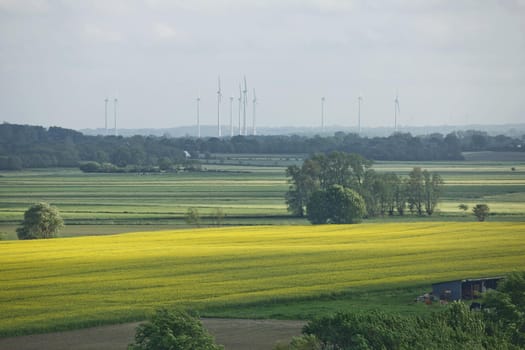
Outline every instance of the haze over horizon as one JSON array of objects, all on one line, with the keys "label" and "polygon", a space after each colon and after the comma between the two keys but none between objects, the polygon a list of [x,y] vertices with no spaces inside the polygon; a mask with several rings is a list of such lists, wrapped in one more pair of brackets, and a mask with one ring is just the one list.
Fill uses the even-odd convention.
[{"label": "haze over horizon", "polygon": [[108,106],[109,125],[113,126],[113,99],[118,98],[118,128],[168,128],[196,124],[196,96],[201,96],[200,115],[202,124],[213,125],[217,117],[217,76],[221,77],[222,89],[221,120],[225,126],[229,121],[229,96],[234,95],[233,119],[237,122],[239,85],[246,74],[249,89],[247,113],[250,129],[252,113],[252,88],[257,90],[257,125],[263,127],[320,126],[321,97],[325,97],[325,125],[357,126],[357,96],[362,95],[362,127],[394,126],[394,98],[398,92],[401,112],[398,123],[407,126],[523,123],[525,117],[525,0],[454,1],[450,0],[418,1],[395,0],[383,2],[340,0],[271,0],[260,2],[233,0],[195,0],[190,2],[161,0],[96,0],[87,2],[50,0],[0,0],[0,122],[76,128],[104,128],[104,98],[110,99]]}]

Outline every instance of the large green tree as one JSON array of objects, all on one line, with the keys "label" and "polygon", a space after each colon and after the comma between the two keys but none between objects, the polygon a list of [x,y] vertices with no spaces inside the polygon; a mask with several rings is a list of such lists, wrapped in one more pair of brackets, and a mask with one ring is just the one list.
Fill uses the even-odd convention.
[{"label": "large green tree", "polygon": [[287,168],[286,174],[289,179],[290,186],[289,190],[286,194],[286,201],[289,211],[298,216],[304,216],[305,212],[305,208],[313,193],[319,190],[326,190],[334,185],[340,185],[347,188],[351,188],[361,194],[367,171],[370,170],[371,162],[356,154],[350,154],[342,152],[333,152],[327,155],[321,154],[315,155],[304,161],[302,166],[300,167],[294,165]]},{"label": "large green tree", "polygon": [[319,180],[320,164],[313,160],[307,159],[300,168],[294,165],[287,168],[286,172],[286,176],[290,178],[289,180],[290,186],[289,190],[286,194],[286,202],[288,206],[288,210],[297,216],[302,217],[305,215],[305,209],[308,201],[313,192],[319,188]]},{"label": "large green tree", "polygon": [[474,206],[472,210],[474,215],[477,217],[478,221],[485,221],[485,219],[489,216],[490,212],[490,209],[488,205],[484,204],[478,204]]},{"label": "large green tree", "polygon": [[416,166],[409,174],[406,184],[407,198],[410,210],[421,216],[425,212],[429,215],[433,215],[441,195],[444,182],[438,173],[431,173]]},{"label": "large green tree", "polygon": [[220,350],[224,347],[215,344],[213,339],[202,326],[201,322],[184,311],[176,310],[172,311],[165,309],[159,309],[147,322],[138,326],[135,337],[135,343],[128,346],[129,350]]},{"label": "large green tree", "polygon": [[63,221],[57,208],[44,202],[43,202],[32,205],[24,214],[24,219],[20,227],[16,230],[19,240],[36,239],[43,239],[56,237],[59,230],[63,225]]},{"label": "large green tree", "polygon": [[331,223],[338,224],[350,224],[357,223],[361,221],[366,212],[366,207],[363,198],[355,191],[339,185],[333,185],[325,190],[319,190],[312,195],[307,207],[307,214],[308,218],[312,223],[317,224]]},{"label": "large green tree", "polygon": [[423,171],[424,183],[424,204],[426,213],[430,216],[434,213],[436,207],[441,195],[444,182],[438,173],[431,173],[426,170]]},{"label": "large green tree", "polygon": [[512,343],[522,349],[525,348],[525,271],[511,273],[498,285],[497,290],[489,291],[484,298],[485,316],[492,321],[496,328],[500,329]]},{"label": "large green tree", "polygon": [[421,168],[415,167],[409,174],[407,182],[407,187],[408,203],[410,211],[418,214],[419,215],[423,214],[424,191],[423,174]]}]

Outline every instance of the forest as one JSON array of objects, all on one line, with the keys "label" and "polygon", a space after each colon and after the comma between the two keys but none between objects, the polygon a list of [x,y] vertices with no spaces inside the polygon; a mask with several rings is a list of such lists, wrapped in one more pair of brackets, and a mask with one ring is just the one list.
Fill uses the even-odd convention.
[{"label": "forest", "polygon": [[408,161],[462,160],[462,152],[479,151],[522,151],[523,138],[514,138],[504,135],[490,136],[486,133],[472,130],[450,133],[446,135],[438,134],[415,136],[408,133],[395,133],[387,137],[365,137],[352,133],[337,132],[332,136],[304,136],[294,135],[214,137],[206,138],[185,137],[177,138],[138,135],[130,137],[114,136],[88,136],[74,130],[57,127],[45,128],[41,126],[34,126],[3,123],[0,127],[0,170],[17,170],[26,168],[77,167],[83,162],[94,162],[110,164],[120,168],[130,166],[167,168],[174,164],[181,164],[185,162],[185,150],[194,158],[214,153],[257,154],[302,154],[325,153],[336,151],[358,154],[368,159],[375,160]]}]

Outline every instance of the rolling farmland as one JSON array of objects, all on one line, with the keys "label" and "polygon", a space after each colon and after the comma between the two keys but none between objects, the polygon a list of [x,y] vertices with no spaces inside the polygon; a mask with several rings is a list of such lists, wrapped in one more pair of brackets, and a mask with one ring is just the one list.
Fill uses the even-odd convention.
[{"label": "rolling farmland", "polygon": [[0,242],[0,300],[3,317],[0,321],[0,335],[6,335],[75,328],[106,323],[115,323],[141,319],[156,306],[176,305],[204,310],[215,307],[225,308],[271,300],[276,303],[293,298],[314,298],[326,294],[358,290],[377,291],[416,286],[429,286],[432,282],[457,278],[497,275],[525,268],[525,224],[509,222],[477,223],[427,222],[423,223],[407,223],[307,226],[269,226],[147,232],[110,236],[67,238],[51,240]]},{"label": "rolling farmland", "polygon": [[[284,166],[266,166],[268,162],[286,165],[297,158],[283,157],[273,160],[267,160],[261,165],[258,159],[252,160],[253,164],[233,165],[207,164],[208,172],[142,175],[132,174],[84,174],[77,170],[38,170],[0,173],[0,232],[10,238],[16,238],[14,230],[28,207],[35,202],[46,201],[58,207],[68,225],[90,225],[89,227],[71,226],[63,230],[66,236],[76,235],[80,232],[98,232],[92,227],[102,225],[101,232],[118,233],[136,230],[136,225],[149,225],[167,229],[186,226],[183,217],[189,207],[197,208],[203,219],[203,225],[211,225],[214,212],[220,208],[225,216],[222,224],[229,225],[306,224],[306,220],[289,216],[283,197],[288,188]],[[472,216],[459,210],[457,206],[462,203],[472,206],[478,203],[487,203],[496,215],[490,220],[521,221],[525,220],[525,164],[512,162],[377,162],[373,167],[379,172],[394,172],[404,177],[415,165],[438,173],[444,178],[445,186],[438,212],[430,219],[437,220],[472,220]],[[394,217],[395,221],[414,220],[409,217]],[[387,221],[391,218],[386,217],[375,220]]]}]

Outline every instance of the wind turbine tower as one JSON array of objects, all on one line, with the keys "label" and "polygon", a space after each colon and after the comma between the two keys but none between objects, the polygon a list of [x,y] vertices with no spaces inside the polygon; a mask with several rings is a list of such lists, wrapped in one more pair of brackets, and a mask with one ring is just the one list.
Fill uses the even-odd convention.
[{"label": "wind turbine tower", "polygon": [[396,96],[394,102],[395,111],[394,116],[395,116],[394,125],[394,130],[397,131],[397,123],[398,115],[400,115],[400,110],[399,103],[398,94],[396,91]]},{"label": "wind turbine tower", "polygon": [[220,116],[220,106],[222,95],[221,91],[220,76],[218,78],[218,82],[217,101],[217,120],[218,126],[217,124],[218,130],[218,137],[221,137],[221,133]]},{"label": "wind turbine tower", "polygon": [[233,104],[234,96],[230,96],[230,137],[233,137],[234,132],[233,129]]},{"label": "wind turbine tower", "polygon": [[324,108],[325,98],[324,95],[321,99],[321,127],[324,132],[325,125],[324,120]]},{"label": "wind turbine tower", "polygon": [[257,100],[256,96],[255,89],[253,89],[253,101],[252,99],[253,105],[253,134],[254,136],[257,134],[256,131],[256,108]]},{"label": "wind turbine tower", "polygon": [[242,105],[242,91],[240,83],[239,85],[239,89],[238,106],[238,131],[239,135],[242,135],[241,115]]},{"label": "wind turbine tower", "polygon": [[117,109],[118,99],[116,98],[114,98],[114,135],[117,136]]},{"label": "wind turbine tower", "polygon": [[363,99],[362,96],[358,96],[358,133],[361,134],[361,103]]},{"label": "wind turbine tower", "polygon": [[108,133],[108,114],[107,116],[108,110],[108,98],[105,98],[105,129],[105,135],[109,134]]},{"label": "wind turbine tower", "polygon": [[197,105],[197,137],[200,138],[201,136],[200,116],[200,101],[201,99],[199,95],[196,99]]},{"label": "wind turbine tower", "polygon": [[247,96],[247,85],[246,78],[244,75],[244,90],[242,91],[243,93],[243,135],[247,136],[247,131],[246,114]]}]

